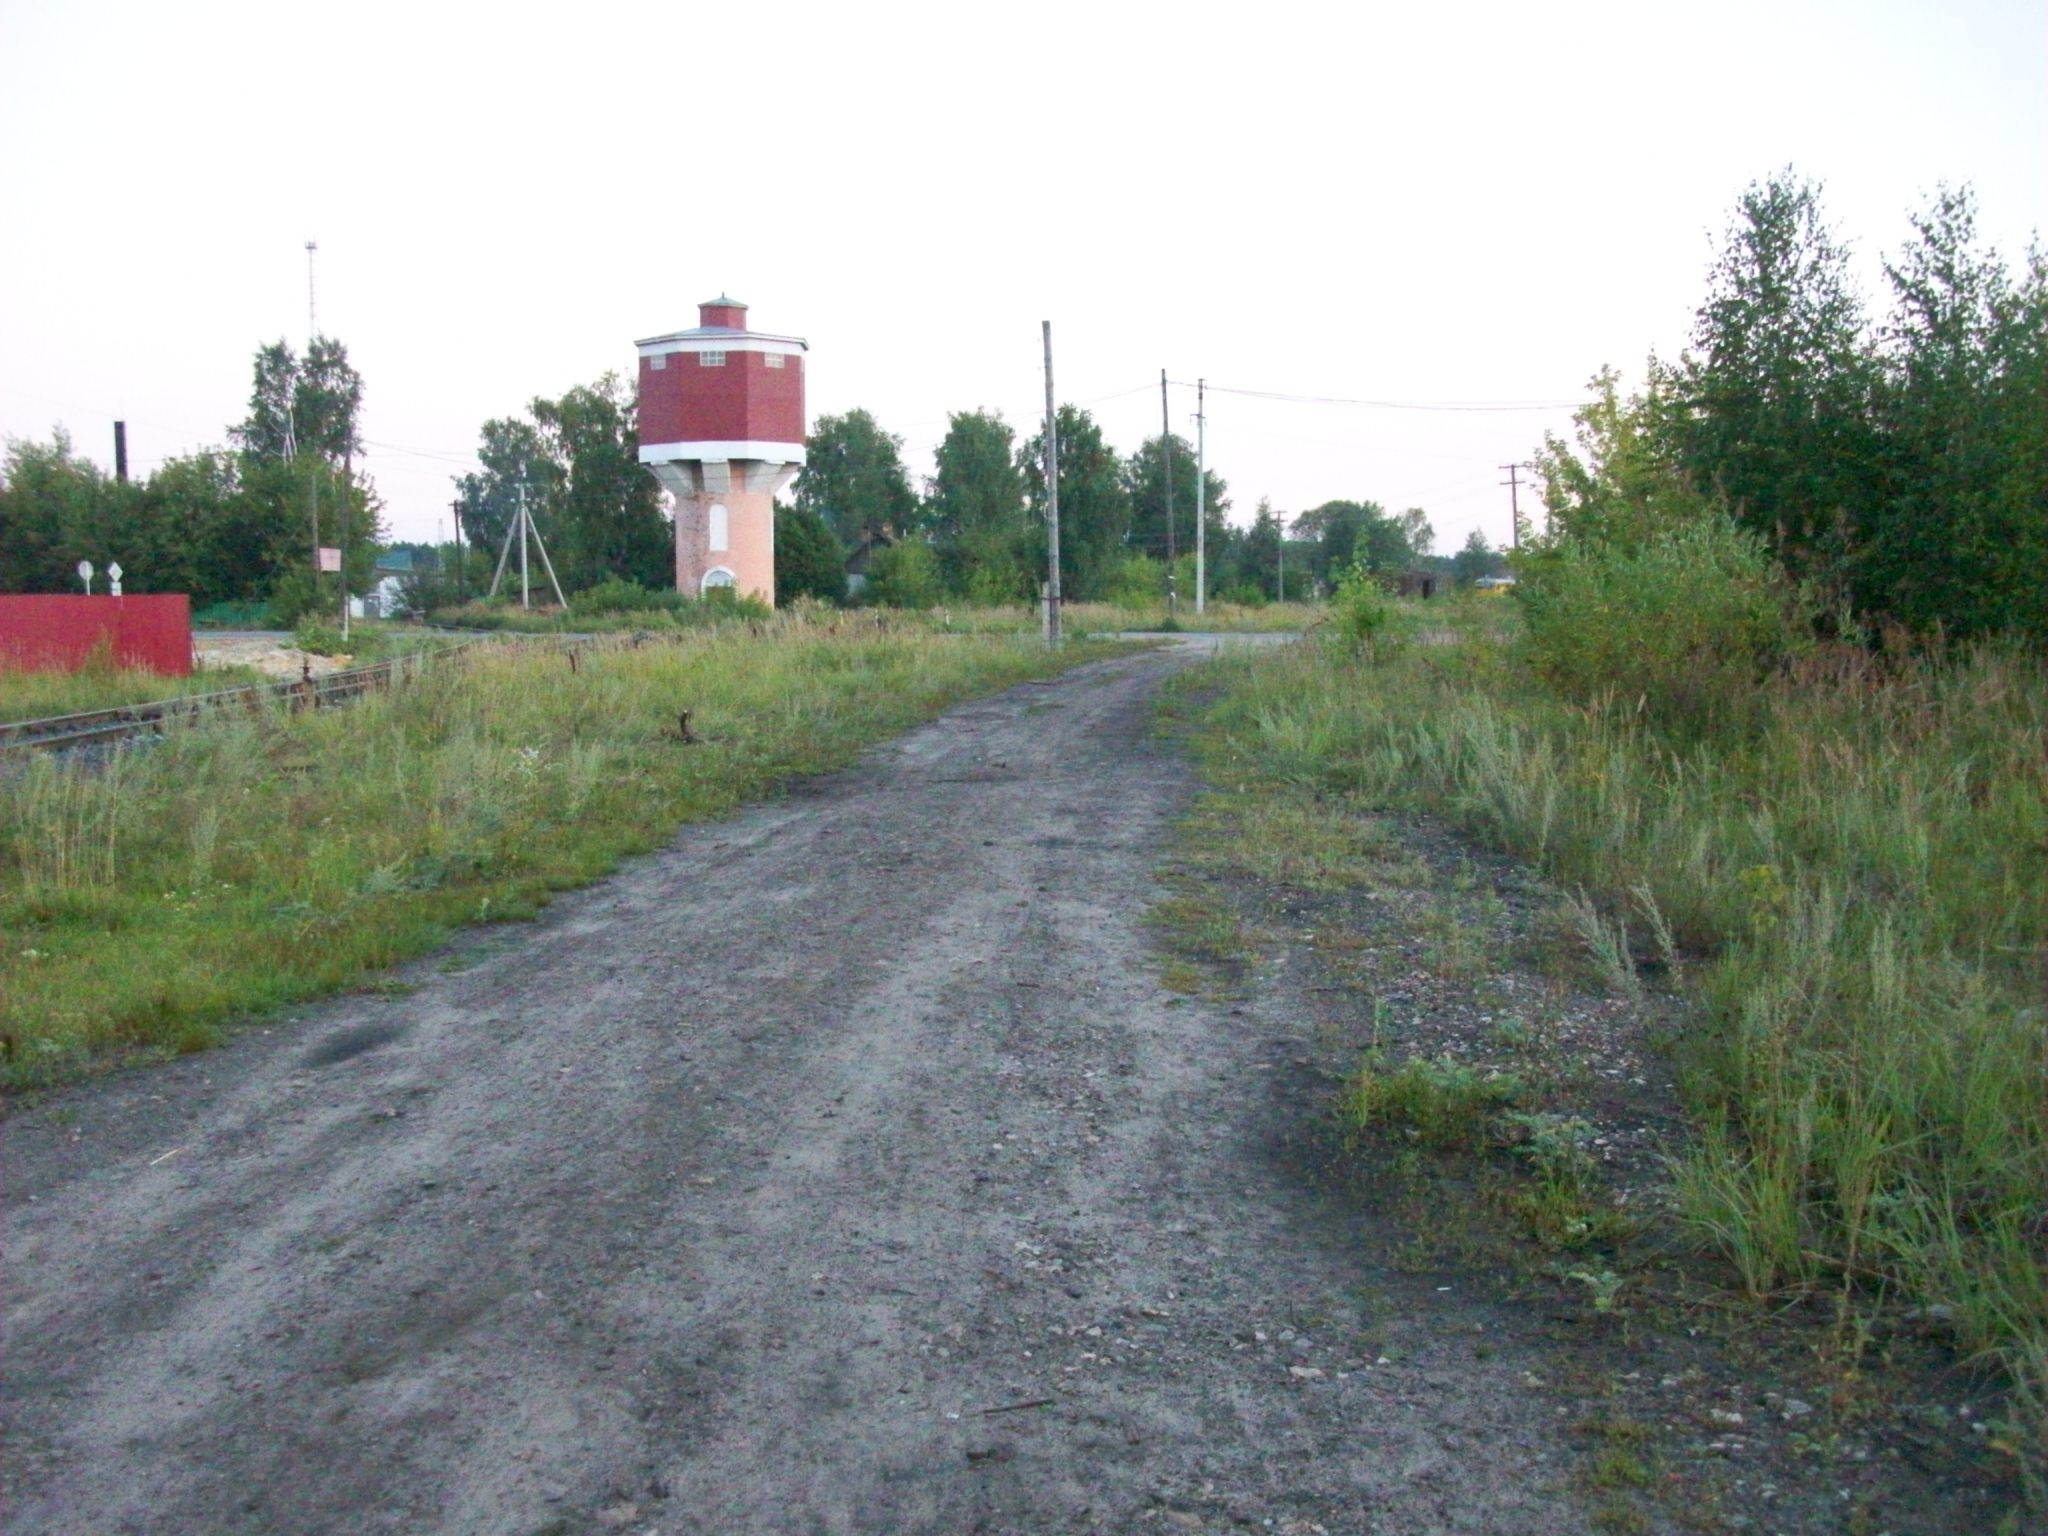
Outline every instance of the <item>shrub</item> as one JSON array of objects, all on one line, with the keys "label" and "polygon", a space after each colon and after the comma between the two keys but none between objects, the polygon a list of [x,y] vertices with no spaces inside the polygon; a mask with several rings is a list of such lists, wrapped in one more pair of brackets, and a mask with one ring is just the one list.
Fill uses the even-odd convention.
[{"label": "shrub", "polygon": [[1015,563],[991,563],[974,564],[966,578],[964,593],[966,600],[975,606],[994,607],[1017,603],[1035,603],[1038,599],[1037,585],[1030,571]]},{"label": "shrub", "polygon": [[1571,701],[1585,705],[1605,697],[1668,726],[1695,727],[1725,716],[1756,684],[1808,644],[1804,594],[1787,585],[1760,540],[1717,513],[1654,531],[1633,547],[1605,541],[1569,540],[1522,562],[1517,593],[1526,619],[1522,656],[1531,669]]},{"label": "shrub", "polygon": [[1107,572],[1103,592],[1104,600],[1117,607],[1129,609],[1151,608],[1163,603],[1165,595],[1165,571],[1163,563],[1143,555],[1133,554],[1125,557]]},{"label": "shrub", "polygon": [[847,598],[846,552],[824,517],[812,510],[777,504],[774,511],[776,599],[781,606],[804,596],[832,604],[842,604]]},{"label": "shrub", "polygon": [[298,565],[293,565],[278,576],[271,589],[267,606],[276,624],[294,626],[309,616],[334,615],[339,604],[331,593],[321,590],[311,573]]},{"label": "shrub", "polygon": [[350,645],[334,627],[310,618],[300,620],[293,642],[298,649],[317,655],[336,656],[350,654]]},{"label": "shrub", "polygon": [[743,595],[731,587],[708,588],[695,602],[683,596],[671,611],[684,625],[690,622],[713,623],[723,620],[741,620],[764,621],[772,617],[773,609],[753,595]]},{"label": "shrub", "polygon": [[923,609],[935,605],[944,594],[937,555],[930,545],[916,540],[907,540],[877,551],[872,562],[866,595],[873,604],[908,609]]},{"label": "shrub", "polygon": [[1342,574],[1332,601],[1333,618],[1338,636],[1354,649],[1366,654],[1384,649],[1387,626],[1392,616],[1392,608],[1384,588],[1363,561],[1356,561]]},{"label": "shrub", "polygon": [[603,614],[608,613],[673,612],[681,610],[690,600],[677,590],[646,588],[632,581],[613,576],[568,597],[571,613]]}]

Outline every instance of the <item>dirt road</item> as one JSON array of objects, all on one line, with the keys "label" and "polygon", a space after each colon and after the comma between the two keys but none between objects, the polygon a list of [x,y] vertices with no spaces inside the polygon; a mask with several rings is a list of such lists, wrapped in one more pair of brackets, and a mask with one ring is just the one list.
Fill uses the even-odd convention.
[{"label": "dirt road", "polygon": [[208,1055],[44,1098],[4,1122],[5,1445],[0,1524],[7,1532],[672,1532],[1581,1531],[1556,1426],[1529,1404],[1515,1347],[1474,1351],[1483,1308],[1393,1277],[1344,1212],[1319,1205],[1285,1156],[1300,1110],[1284,1081],[1296,1048],[1285,1019],[1164,991],[1142,922],[1169,827],[1195,788],[1183,750],[1155,733],[1150,703],[1187,652],[1120,659],[969,706],[774,805],[705,827],[518,929],[481,930],[386,994],[348,998]]}]

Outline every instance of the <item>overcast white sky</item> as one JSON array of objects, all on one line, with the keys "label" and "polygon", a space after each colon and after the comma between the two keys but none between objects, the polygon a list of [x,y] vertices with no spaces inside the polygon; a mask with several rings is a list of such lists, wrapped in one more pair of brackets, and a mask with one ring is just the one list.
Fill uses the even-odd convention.
[{"label": "overcast white sky", "polygon": [[[481,420],[634,363],[633,340],[695,322],[697,301],[729,290],[761,328],[808,337],[811,415],[863,406],[904,439],[912,473],[926,475],[950,410],[990,406],[1028,433],[1042,410],[1038,322],[1053,320],[1060,398],[1090,406],[1123,453],[1159,428],[1158,372],[1235,388],[1402,402],[1569,402],[1596,369],[1682,346],[1717,235],[1743,185],[1788,163],[1827,183],[1827,207],[1879,299],[1879,264],[1938,181],[1973,183],[1987,234],[2015,264],[2048,217],[2048,9],[2037,0],[1554,4],[923,5],[353,4],[0,0],[0,434],[42,438],[61,422],[90,456],[111,465],[111,422],[127,419],[134,469],[219,442],[244,412],[256,346],[307,332],[306,238],[318,239],[318,324],[345,342],[365,379],[369,463],[398,537],[435,537]],[[1501,543],[1509,525],[1500,465],[1523,458],[1569,411],[1419,411],[1284,403],[1211,393],[1208,450],[1244,521],[1262,494],[1289,512],[1338,496],[1427,509],[1447,550],[1477,525]],[[1192,434],[1193,390],[1174,391],[1175,428]]]}]

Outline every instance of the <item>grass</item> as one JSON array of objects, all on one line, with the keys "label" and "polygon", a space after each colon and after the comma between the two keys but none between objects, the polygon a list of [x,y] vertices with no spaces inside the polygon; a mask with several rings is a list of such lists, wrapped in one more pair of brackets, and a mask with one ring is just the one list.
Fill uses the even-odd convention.
[{"label": "grass", "polygon": [[1374,805],[1429,810],[1540,866],[1576,896],[1561,924],[1618,990],[1678,983],[1700,1006],[1676,1053],[1697,1139],[1675,1169],[1683,1220],[1760,1297],[1826,1286],[1860,1298],[1901,1295],[1948,1308],[1962,1348],[2000,1354],[2038,1404],[2048,1303],[2048,680],[2037,658],[1994,648],[1883,665],[1860,653],[1826,650],[1757,689],[1735,722],[1711,733],[1664,734],[1626,703],[1569,704],[1529,677],[1507,639],[1513,604],[1439,605],[1430,616],[1462,642],[1359,654],[1328,644],[1219,659],[1207,677],[1225,690],[1209,721],[1247,770]]},{"label": "grass", "polygon": [[[235,1019],[360,984],[395,962],[430,950],[464,922],[531,916],[558,891],[601,877],[623,856],[660,846],[678,826],[771,793],[790,777],[845,765],[865,744],[919,722],[959,699],[1053,672],[1104,649],[1073,645],[1061,657],[1017,639],[942,640],[897,626],[834,634],[800,621],[781,621],[757,634],[743,625],[585,652],[574,671],[560,653],[485,648],[345,709],[237,715],[92,764],[44,756],[0,775],[0,1082],[20,1087],[63,1078],[113,1056],[204,1048]],[[700,744],[685,745],[676,721],[687,708]]]},{"label": "grass", "polygon": [[[281,680],[245,666],[203,666],[186,677],[167,676],[144,669],[118,667],[104,651],[78,671],[0,671],[0,723],[34,719],[136,705]],[[448,636],[360,620],[354,624],[345,646],[337,630],[319,637],[322,649],[350,654],[354,664],[364,665],[392,656],[449,644]],[[296,642],[288,637],[277,643],[288,647]]]},{"label": "grass", "polygon": [[1434,1060],[1410,1059],[1394,1067],[1376,1055],[1365,1062],[1346,1084],[1339,1102],[1339,1115],[1352,1130],[1386,1129],[1426,1147],[1441,1150],[1477,1151],[1493,1139],[1497,1116],[1522,1095],[1522,1084],[1514,1077],[1445,1058]]},{"label": "grass", "polygon": [[[574,597],[566,614],[550,606],[530,610],[482,600],[434,612],[434,622],[468,628],[539,634],[629,632],[670,633],[730,621],[732,610],[723,604],[688,602],[620,611],[585,610]],[[855,627],[864,623],[925,628],[944,633],[1037,634],[1043,624],[1038,607],[1018,604],[987,606],[947,602],[922,610],[861,607],[840,610],[801,601],[793,606],[812,622]],[[1199,618],[1185,602],[1174,627],[1181,632],[1295,632],[1317,623],[1327,611],[1320,605],[1295,603],[1254,605],[1213,602]],[[1063,606],[1063,628],[1072,637],[1106,632],[1159,630],[1167,626],[1164,603],[1134,608],[1104,603],[1068,603]],[[749,609],[742,618],[762,617]]]},{"label": "grass", "polygon": [[628,633],[669,635],[728,625],[736,621],[766,623],[769,611],[755,602],[681,600],[674,592],[652,592],[650,605],[619,610],[581,606],[574,598],[566,611],[546,601],[528,609],[505,599],[474,599],[462,605],[435,610],[431,616],[434,624],[461,629],[537,635]]},{"label": "grass", "polygon": [[[1287,603],[1248,605],[1211,601],[1203,614],[1197,615],[1188,601],[1181,604],[1172,625],[1180,632],[1199,633],[1299,632],[1322,620],[1327,611],[1321,604]],[[1167,628],[1168,614],[1164,603],[1141,608],[1128,608],[1098,603],[1064,604],[1063,622],[1070,631],[1080,634],[1101,631],[1155,631]],[[1037,623],[1035,611],[1027,614],[1030,623]]]},{"label": "grass", "polygon": [[109,663],[72,671],[0,671],[0,724],[135,705],[266,681],[252,669],[238,667],[201,671],[185,677],[167,676],[144,669],[118,667]]}]

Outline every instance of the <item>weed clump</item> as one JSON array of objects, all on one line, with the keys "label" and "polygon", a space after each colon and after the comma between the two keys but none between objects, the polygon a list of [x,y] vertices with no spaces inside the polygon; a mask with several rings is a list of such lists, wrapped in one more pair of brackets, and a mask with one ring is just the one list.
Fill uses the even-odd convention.
[{"label": "weed clump", "polygon": [[1350,1130],[1388,1129],[1422,1145],[1440,1150],[1478,1150],[1492,1140],[1496,1115],[1521,1097],[1524,1087],[1517,1077],[1444,1058],[1433,1060],[1411,1059],[1394,1068],[1375,1053],[1351,1076],[1341,1093],[1338,1112]]},{"label": "weed clump", "polygon": [[1331,604],[1335,632],[1343,644],[1354,653],[1372,659],[1383,659],[1390,654],[1391,625],[1394,609],[1380,581],[1367,565],[1360,561],[1352,564],[1340,577]]}]

